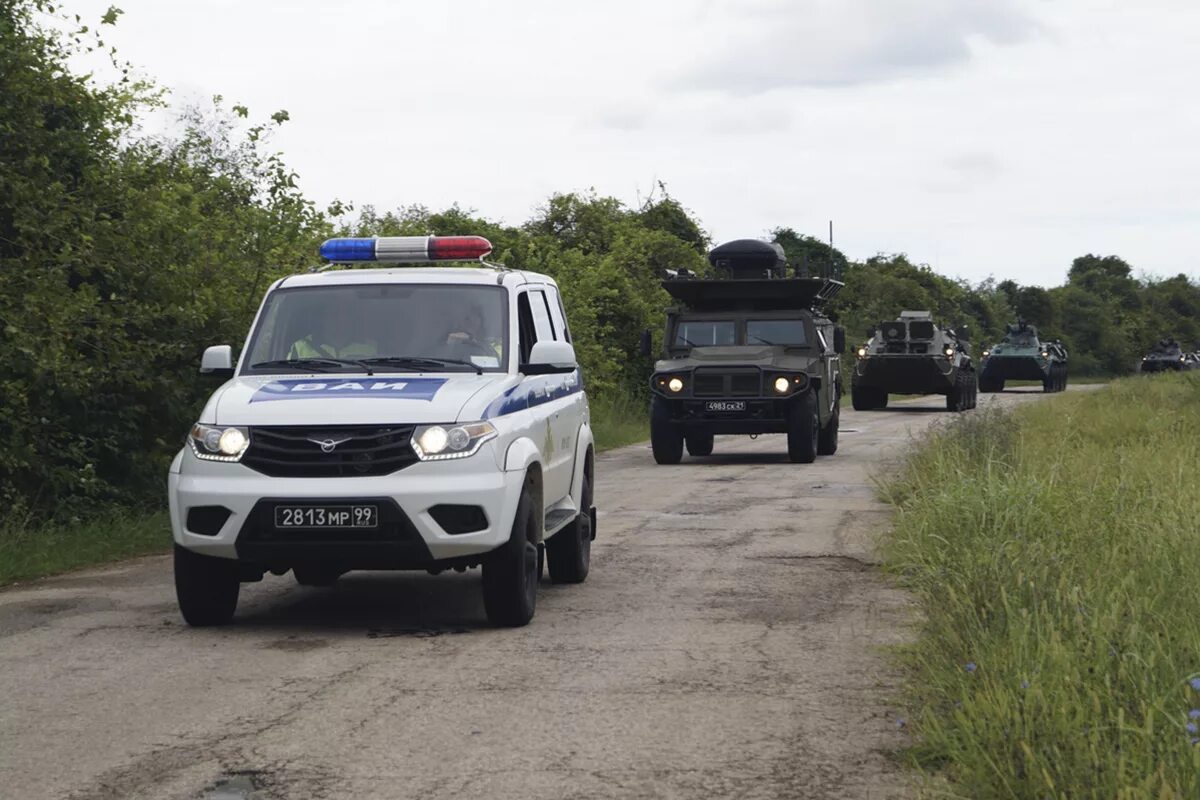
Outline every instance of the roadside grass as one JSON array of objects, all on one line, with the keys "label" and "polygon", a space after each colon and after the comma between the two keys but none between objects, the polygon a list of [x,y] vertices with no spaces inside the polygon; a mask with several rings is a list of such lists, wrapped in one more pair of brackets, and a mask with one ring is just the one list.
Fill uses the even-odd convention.
[{"label": "roadside grass", "polygon": [[75,569],[168,550],[171,542],[170,526],[166,512],[148,512],[121,511],[94,520],[33,525],[10,521],[0,526],[0,586]]},{"label": "roadside grass", "polygon": [[897,508],[896,530],[883,545],[886,564],[920,600],[924,619],[919,639],[898,653],[908,672],[907,699],[916,743],[905,758],[929,776],[928,796],[975,798],[1200,798],[1200,538],[1200,375],[1114,380],[1107,391],[1057,395],[1015,411],[979,410],[935,432],[909,456],[898,477],[883,488]]},{"label": "roadside grass", "polygon": [[628,396],[600,395],[589,399],[592,429],[598,452],[644,441],[649,438],[649,418],[648,403]]}]

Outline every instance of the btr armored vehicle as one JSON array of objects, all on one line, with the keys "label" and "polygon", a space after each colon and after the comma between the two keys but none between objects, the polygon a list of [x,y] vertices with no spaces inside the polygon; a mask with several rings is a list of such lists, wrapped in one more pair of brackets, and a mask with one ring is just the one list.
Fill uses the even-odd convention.
[{"label": "btr armored vehicle", "polygon": [[857,410],[883,409],[887,406],[889,394],[945,394],[947,410],[956,412],[974,408],[976,404],[976,374],[965,332],[960,334],[951,329],[938,328],[929,311],[903,311],[898,319],[880,324],[869,331],[867,344],[859,348],[852,383],[852,405]]},{"label": "btr armored vehicle", "polygon": [[1056,392],[1066,389],[1068,377],[1068,353],[1061,341],[1040,339],[1035,326],[1022,321],[1007,326],[1005,339],[982,353],[983,357],[979,381],[980,390],[986,392],[1003,392],[1007,380],[1032,380],[1042,382],[1044,392]]},{"label": "btr armored vehicle", "polygon": [[657,464],[679,463],[685,446],[692,457],[712,454],[715,434],[786,433],[789,459],[804,464],[837,451],[840,398],[842,387],[838,354],[844,350],[844,333],[819,309],[843,287],[841,282],[819,278],[787,277],[787,263],[781,246],[756,240],[736,240],[712,249],[708,259],[721,278],[701,279],[688,272],[673,275],[661,284],[679,305],[668,310],[663,359],[656,363],[652,377],[651,432],[653,454]]},{"label": "btr armored vehicle", "polygon": [[1184,352],[1178,342],[1172,338],[1163,338],[1158,341],[1141,361],[1139,371],[1145,373],[1168,371],[1190,371],[1200,365],[1195,353]]}]

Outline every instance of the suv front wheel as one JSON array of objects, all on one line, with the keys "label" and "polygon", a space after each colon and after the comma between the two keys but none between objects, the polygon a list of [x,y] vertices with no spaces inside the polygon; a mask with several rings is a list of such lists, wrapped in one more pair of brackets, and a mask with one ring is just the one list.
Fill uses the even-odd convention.
[{"label": "suv front wheel", "polygon": [[175,544],[174,551],[174,578],[178,603],[182,615],[188,624],[195,627],[221,625],[229,623],[233,619],[239,597],[240,583],[237,561],[202,555]]},{"label": "suv front wheel", "polygon": [[506,627],[518,627],[526,625],[532,618],[535,610],[537,585],[540,573],[540,555],[537,543],[538,526],[531,492],[527,483],[521,494],[508,541],[493,553],[483,565],[482,585],[485,610],[489,621],[494,625]]},{"label": "suv front wheel", "polygon": [[817,454],[820,429],[816,397],[814,392],[810,390],[801,397],[792,401],[789,408],[787,437],[789,458],[793,463],[813,463]]}]

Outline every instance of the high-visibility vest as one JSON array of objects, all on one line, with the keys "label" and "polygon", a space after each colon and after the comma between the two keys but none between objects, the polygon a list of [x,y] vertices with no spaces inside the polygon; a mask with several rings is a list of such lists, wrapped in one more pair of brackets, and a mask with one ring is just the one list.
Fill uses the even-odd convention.
[{"label": "high-visibility vest", "polygon": [[296,341],[289,350],[288,358],[360,358],[374,356],[378,354],[377,346],[372,342],[352,342],[338,348],[328,344],[314,344],[311,336]]}]

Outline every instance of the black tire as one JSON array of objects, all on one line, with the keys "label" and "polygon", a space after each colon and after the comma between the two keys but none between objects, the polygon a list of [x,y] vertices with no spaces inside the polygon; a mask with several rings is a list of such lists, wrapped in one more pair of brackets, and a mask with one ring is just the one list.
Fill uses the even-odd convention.
[{"label": "black tire", "polygon": [[710,433],[708,434],[693,434],[685,436],[686,447],[688,454],[692,456],[707,456],[712,454],[714,443],[714,435]]},{"label": "black tire", "polygon": [[978,390],[983,393],[990,393],[1002,391],[1002,383],[995,380],[986,378],[981,376],[978,382]]},{"label": "black tire", "polygon": [[882,389],[877,390],[875,409],[886,409],[888,405],[888,393]]},{"label": "black tire", "polygon": [[299,585],[310,587],[327,587],[333,585],[342,574],[339,570],[315,565],[298,565],[293,567],[293,577]]},{"label": "black tire", "polygon": [[586,472],[582,480],[580,512],[575,519],[565,528],[546,540],[545,546],[546,560],[551,581],[555,583],[582,583],[589,573],[591,543],[593,539],[592,514],[592,490],[590,477]]},{"label": "black tire", "polygon": [[857,411],[873,410],[875,400],[873,391],[862,387],[852,386],[851,394],[852,408]]},{"label": "black tire", "polygon": [[665,401],[655,396],[652,400],[651,417],[651,443],[655,462],[661,465],[667,465],[678,464],[682,458],[684,443],[683,433],[675,426],[670,423],[668,409]]},{"label": "black tire", "polygon": [[956,374],[954,384],[946,395],[946,407],[947,411],[956,412],[962,411],[965,401],[965,383],[963,380],[963,373],[960,371]]},{"label": "black tire", "polygon": [[789,407],[789,414],[787,438],[789,459],[795,463],[812,463],[816,459],[820,429],[815,393],[810,390],[800,397],[792,401]]},{"label": "black tire", "polygon": [[967,379],[968,390],[967,401],[967,409],[970,410],[977,408],[978,385],[976,373],[972,372],[967,372]]},{"label": "black tire", "polygon": [[490,555],[483,565],[482,585],[485,610],[489,621],[498,627],[518,627],[526,625],[534,615],[536,604],[536,593],[540,570],[539,548],[537,544],[538,524],[529,487],[525,486],[519,501],[508,542]]},{"label": "black tire", "polygon": [[1068,385],[1068,370],[1065,364],[1062,370],[1062,378],[1061,382],[1062,388],[1065,391]]},{"label": "black tire", "polygon": [[200,555],[175,544],[174,551],[174,576],[177,599],[182,616],[188,625],[196,627],[214,626],[228,624],[233,618],[237,605],[240,587],[237,562],[233,560]]},{"label": "black tire", "polygon": [[818,455],[834,455],[838,447],[838,437],[840,421],[840,396],[836,396],[832,416],[825,427],[821,429],[818,435],[817,451]]}]

